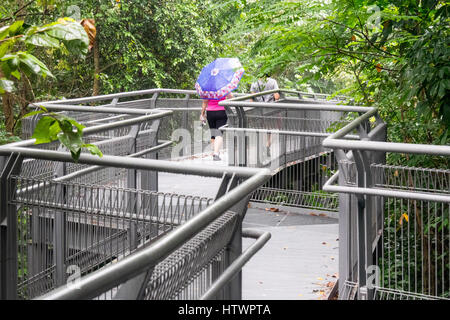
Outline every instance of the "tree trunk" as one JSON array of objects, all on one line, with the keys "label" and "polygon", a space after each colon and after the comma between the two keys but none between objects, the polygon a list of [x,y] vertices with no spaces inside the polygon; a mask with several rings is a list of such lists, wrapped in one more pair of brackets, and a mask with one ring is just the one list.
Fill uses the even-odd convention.
[{"label": "tree trunk", "polygon": [[94,40],[93,47],[94,67],[94,71],[93,92],[93,96],[95,96],[99,95],[100,87],[100,82],[99,77],[100,73],[99,52],[99,47],[98,38],[97,36]]},{"label": "tree trunk", "polygon": [[13,135],[14,123],[13,101],[13,96],[9,93],[4,93],[2,96],[2,106],[5,119],[5,127],[7,132],[11,135]]},{"label": "tree trunk", "polygon": [[[5,127],[7,132],[11,135],[13,135],[14,123],[14,113],[13,106],[14,104],[12,95],[9,93],[5,93],[3,94],[2,95],[2,106],[3,112],[5,119]],[[0,78],[4,78],[4,75],[2,70],[0,68]]]}]

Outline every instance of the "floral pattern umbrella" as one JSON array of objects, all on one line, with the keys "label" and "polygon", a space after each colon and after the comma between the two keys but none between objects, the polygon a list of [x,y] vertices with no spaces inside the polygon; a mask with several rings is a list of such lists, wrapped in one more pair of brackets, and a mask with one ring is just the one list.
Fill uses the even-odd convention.
[{"label": "floral pattern umbrella", "polygon": [[238,87],[240,81],[244,73],[244,69],[241,64],[238,58],[219,58],[214,61],[203,68],[196,82],[195,87],[197,92],[202,99],[212,99],[219,100],[223,98]]}]

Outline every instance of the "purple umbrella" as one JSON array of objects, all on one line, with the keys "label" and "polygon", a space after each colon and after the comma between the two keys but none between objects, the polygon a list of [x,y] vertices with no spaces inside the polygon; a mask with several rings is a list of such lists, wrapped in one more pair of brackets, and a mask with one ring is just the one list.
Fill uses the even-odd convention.
[{"label": "purple umbrella", "polygon": [[244,70],[238,58],[219,58],[214,61],[203,68],[199,76],[195,85],[196,90],[200,97],[204,99],[212,99],[219,100],[221,99],[237,88],[244,72]]}]

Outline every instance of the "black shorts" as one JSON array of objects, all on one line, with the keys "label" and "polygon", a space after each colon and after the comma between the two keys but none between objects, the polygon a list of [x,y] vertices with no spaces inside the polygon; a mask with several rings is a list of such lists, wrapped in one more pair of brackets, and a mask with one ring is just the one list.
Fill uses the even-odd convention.
[{"label": "black shorts", "polygon": [[208,122],[209,127],[211,131],[211,139],[214,139],[216,135],[217,136],[222,136],[222,132],[218,129],[226,124],[228,119],[225,110],[219,110],[217,111],[207,111],[206,117]]}]

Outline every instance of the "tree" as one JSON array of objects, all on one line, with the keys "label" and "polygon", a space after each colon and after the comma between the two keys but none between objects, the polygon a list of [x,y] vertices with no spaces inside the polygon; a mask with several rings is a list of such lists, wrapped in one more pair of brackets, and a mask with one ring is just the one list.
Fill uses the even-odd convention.
[{"label": "tree", "polygon": [[[72,19],[64,18],[52,23],[41,26],[26,25],[22,19],[0,28],[0,65],[1,69],[0,88],[4,113],[6,120],[6,129],[13,135],[15,121],[11,101],[11,97],[14,97],[15,85],[14,80],[19,80],[23,77],[54,77],[46,65],[39,60],[31,53],[35,47],[59,48],[62,46],[71,53],[83,56],[87,53],[89,41],[86,33],[83,27]],[[93,154],[102,155],[97,147],[89,144],[85,144],[82,140],[82,131],[84,127],[74,120],[62,115],[48,112],[45,108],[41,107],[42,110],[35,111],[25,116],[42,113],[43,117],[38,122],[33,135],[37,143],[46,143],[57,139],[70,150],[73,158],[77,160],[84,146]],[[23,110],[21,110],[20,115],[24,114]]]},{"label": "tree", "polygon": [[284,82],[299,86],[312,81],[331,80],[342,88],[331,93],[352,95],[359,104],[378,106],[381,114],[390,127],[389,136],[390,141],[436,144],[448,144],[450,139],[449,53],[448,2],[435,0],[425,1],[406,0],[400,1],[345,0],[341,1],[276,1],[262,0],[257,2],[249,1],[229,1],[229,3],[245,3],[241,18],[228,36],[233,43],[232,51],[245,55],[247,60],[262,62],[262,68],[276,74],[291,77]]}]

